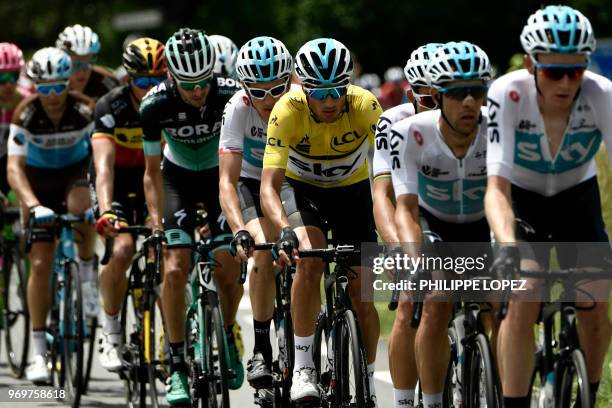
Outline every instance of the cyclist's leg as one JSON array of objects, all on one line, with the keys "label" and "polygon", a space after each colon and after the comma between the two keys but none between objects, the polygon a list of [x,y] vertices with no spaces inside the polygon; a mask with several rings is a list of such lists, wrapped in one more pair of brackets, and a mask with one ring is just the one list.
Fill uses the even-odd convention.
[{"label": "cyclist's leg", "polygon": [[416,365],[416,361],[414,353],[416,330],[411,327],[411,322],[413,310],[412,302],[407,299],[406,293],[401,293],[396,314],[388,342],[389,366],[394,389],[395,406],[408,405],[408,401],[414,401],[414,396],[416,384],[418,378]]}]

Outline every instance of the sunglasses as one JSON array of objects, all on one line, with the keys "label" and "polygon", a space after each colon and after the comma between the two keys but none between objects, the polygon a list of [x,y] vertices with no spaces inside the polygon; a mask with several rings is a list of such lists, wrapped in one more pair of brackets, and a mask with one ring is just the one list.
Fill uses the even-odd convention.
[{"label": "sunglasses", "polygon": [[277,98],[281,96],[286,90],[288,85],[288,82],[281,84],[269,89],[254,88],[246,86],[245,83],[245,88],[251,97],[256,99],[263,100],[269,94],[273,98]]},{"label": "sunglasses", "polygon": [[143,76],[134,78],[133,79],[135,86],[141,89],[149,89],[150,87],[157,86],[167,78],[164,76]]},{"label": "sunglasses", "polygon": [[458,101],[462,101],[469,95],[476,99],[481,99],[485,97],[488,90],[488,85],[460,85],[458,86],[451,86],[439,89],[439,92],[445,95],[451,99]]},{"label": "sunglasses", "polygon": [[545,64],[535,63],[535,68],[540,69],[544,76],[553,81],[558,81],[562,79],[566,76],[571,80],[575,80],[581,78],[588,66],[588,63],[580,64]]},{"label": "sunglasses", "polygon": [[418,104],[426,108],[431,109],[435,109],[437,106],[437,104],[431,95],[427,94],[418,94],[413,91],[413,94]]},{"label": "sunglasses", "polygon": [[199,81],[193,81],[195,82],[187,81],[180,81],[176,80],[177,83],[183,90],[188,91],[192,91],[196,89],[198,87],[202,89],[207,87],[211,84],[211,80],[212,79],[208,78],[207,79],[203,79]]},{"label": "sunglasses", "polygon": [[66,91],[69,82],[53,82],[55,83],[50,83],[36,84],[35,86],[36,92],[42,95],[50,95],[51,93],[60,94]]},{"label": "sunglasses", "polygon": [[334,99],[338,99],[343,96],[347,94],[348,90],[348,85],[344,86],[333,87],[325,88],[314,88],[312,89],[304,88],[305,93],[309,96],[317,100],[321,101],[325,100],[329,95]]},{"label": "sunglasses", "polygon": [[11,83],[13,84],[17,82],[19,76],[19,72],[3,72],[5,73],[0,73],[0,84]]}]

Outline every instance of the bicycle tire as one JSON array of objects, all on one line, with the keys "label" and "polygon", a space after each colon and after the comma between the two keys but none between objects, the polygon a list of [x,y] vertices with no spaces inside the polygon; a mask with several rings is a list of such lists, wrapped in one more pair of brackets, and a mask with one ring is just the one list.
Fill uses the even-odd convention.
[{"label": "bicycle tire", "polygon": [[[229,396],[228,375],[228,362],[229,354],[227,350],[227,346],[224,328],[220,310],[218,306],[204,305],[200,305],[203,312],[206,341],[204,346],[206,371],[210,376],[211,372],[216,381],[209,381],[207,389],[208,403],[207,408],[229,408],[230,404]],[[215,367],[215,360],[217,364]]]},{"label": "bicycle tire", "polygon": [[[459,362],[458,347],[460,340],[454,327],[450,326],[448,330],[448,334],[450,351],[450,359],[447,371],[444,390],[443,393],[443,408],[451,408],[455,406],[454,401],[454,392],[461,393],[461,373],[457,374],[457,366]],[[459,386],[459,391],[454,389]],[[415,393],[415,400],[417,397]],[[418,397],[422,398],[422,396]],[[416,407],[416,400],[415,405]]]},{"label": "bicycle tire", "polygon": [[[6,353],[11,375],[15,378],[22,378],[27,364],[28,351],[30,338],[30,322],[27,303],[27,277],[25,263],[17,247],[11,247],[8,251],[4,258],[3,273],[5,289],[2,316],[4,325],[5,345]],[[16,338],[17,342],[12,340],[17,330]],[[21,350],[16,349],[18,343],[21,345]]]},{"label": "bicycle tire", "polygon": [[80,399],[83,393],[83,372],[84,368],[83,364],[84,354],[83,344],[84,338],[84,321],[80,280],[77,265],[73,262],[69,262],[64,265],[68,272],[65,274],[64,287],[63,317],[62,324],[63,329],[62,344],[62,351],[63,363],[61,368],[67,395],[72,407],[78,407],[80,403]]},{"label": "bicycle tire", "polygon": [[368,379],[367,374],[367,363],[356,320],[352,310],[346,310],[338,319],[335,325],[334,368],[336,372],[337,396],[337,406],[349,406],[359,408],[365,408],[369,406],[367,387],[365,383]]},{"label": "bicycle tire", "polygon": [[[276,275],[276,298],[273,318],[275,325],[275,330],[276,342],[279,352],[273,366],[278,374],[280,384],[275,386],[275,407],[291,408],[291,404],[290,393],[294,360],[293,328],[291,314],[289,305],[283,303],[282,293],[288,271],[284,270]],[[284,350],[284,357],[282,362],[281,359],[282,350]]]},{"label": "bicycle tire", "polygon": [[[134,303],[132,290],[128,289],[122,303],[120,319],[120,334],[123,345],[121,356],[123,365],[120,376],[124,383],[126,405],[130,408],[145,408],[147,399],[146,376],[146,367],[144,364],[144,355],[142,343],[142,320]],[[132,311],[131,316],[135,321],[139,321],[135,325],[139,331],[133,336],[128,334],[128,310]]]},{"label": "bicycle tire", "polygon": [[98,317],[92,318],[85,318],[85,326],[86,328],[84,338],[85,338],[84,349],[86,343],[87,345],[86,351],[83,352],[86,357],[86,361],[84,365],[83,393],[86,395],[91,377],[91,373],[93,362],[94,351],[96,348],[96,335],[98,324]]},{"label": "bicycle tire", "polygon": [[166,404],[165,395],[165,381],[167,376],[164,369],[164,362],[160,357],[160,353],[164,354],[163,344],[159,344],[159,339],[164,337],[163,323],[161,325],[161,313],[158,313],[157,297],[149,293],[143,314],[143,328],[145,348],[145,359],[147,366],[150,402],[152,407],[157,408]]},{"label": "bicycle tire", "polygon": [[[568,357],[566,361],[562,362],[556,374],[556,381],[559,381],[559,402],[557,406],[560,408],[570,408],[574,406],[574,401],[578,407],[591,407],[590,394],[586,365],[583,353],[580,349],[574,349]],[[577,380],[576,389],[574,389],[574,380]]]},{"label": "bicycle tire", "polygon": [[480,333],[475,336],[472,344],[465,347],[464,351],[467,355],[465,356],[464,377],[463,385],[464,389],[464,403],[466,408],[478,407],[482,408],[484,404],[481,404],[483,397],[487,408],[495,408],[501,405],[498,399],[493,362],[487,338],[484,334]]}]

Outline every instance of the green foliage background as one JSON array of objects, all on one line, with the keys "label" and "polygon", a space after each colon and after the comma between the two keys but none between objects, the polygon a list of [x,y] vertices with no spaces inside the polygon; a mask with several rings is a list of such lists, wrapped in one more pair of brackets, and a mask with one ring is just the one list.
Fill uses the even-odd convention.
[{"label": "green foliage background", "polygon": [[[293,53],[306,41],[316,37],[329,36],[344,42],[358,57],[366,71],[382,73],[389,65],[403,65],[411,50],[424,43],[435,41],[466,40],[475,42],[488,53],[492,61],[504,71],[508,60],[513,53],[521,51],[519,34],[528,16],[542,5],[555,2],[529,0],[507,1],[476,0],[394,1],[353,0],[258,0],[191,1],[95,0],[81,2],[66,0],[6,0],[0,2],[0,41],[13,41],[30,53],[41,47],[53,44],[58,34],[66,25],[78,23],[91,25],[100,35],[103,44],[100,61],[104,64],[114,66],[120,64],[121,46],[127,33],[113,30],[112,17],[118,13],[156,8],[163,12],[164,20],[161,28],[140,32],[164,41],[180,26],[201,27],[211,34],[223,34],[233,39],[239,46],[256,35],[271,35],[283,40]],[[567,3],[581,10],[592,22],[596,35],[600,38],[612,36],[612,0],[572,0]]]}]

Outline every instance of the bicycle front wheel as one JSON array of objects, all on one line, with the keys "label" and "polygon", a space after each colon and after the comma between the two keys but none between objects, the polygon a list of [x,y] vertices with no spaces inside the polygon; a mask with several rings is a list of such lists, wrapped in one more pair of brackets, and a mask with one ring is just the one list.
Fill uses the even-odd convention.
[{"label": "bicycle front wheel", "polygon": [[72,407],[78,407],[84,386],[83,369],[84,352],[83,348],[85,323],[83,314],[81,289],[79,273],[75,263],[70,262],[65,265],[67,269],[65,275],[63,296],[62,345],[62,376],[66,390],[66,394],[71,403]]},{"label": "bicycle front wheel", "polygon": [[205,335],[205,361],[204,363],[206,375],[210,380],[207,382],[206,391],[208,403],[207,408],[230,408],[228,381],[228,362],[229,354],[227,350],[225,335],[220,309],[216,306],[202,305]]},{"label": "bicycle front wheel", "polygon": [[10,248],[4,259],[3,272],[4,284],[4,298],[2,314],[2,319],[4,326],[5,345],[8,362],[12,376],[16,378],[23,377],[25,367],[27,363],[27,359],[30,337],[29,330],[29,317],[26,294],[27,292],[27,283],[26,262],[21,256],[18,247]]},{"label": "bicycle front wheel", "polygon": [[465,357],[464,376],[463,386],[465,391],[464,396],[464,401],[466,408],[474,407],[487,408],[494,408],[501,407],[501,403],[496,392],[496,379],[494,370],[494,366],[488,341],[485,335],[481,333],[474,338],[474,342],[470,347],[466,346],[464,352],[469,355]]},{"label": "bicycle front wheel", "polygon": [[144,355],[147,366],[149,389],[149,394],[152,406],[156,408],[166,404],[165,393],[165,382],[168,377],[169,363],[169,346],[166,340],[161,311],[158,306],[157,297],[149,294],[146,307],[143,313],[144,338],[145,350]]},{"label": "bicycle front wheel", "polygon": [[571,359],[568,358],[566,362],[561,363],[556,375],[556,380],[559,381],[559,402],[558,407],[563,408],[570,408],[575,406],[586,407],[591,407],[590,394],[586,366],[583,353],[580,349],[574,349],[571,354]]},{"label": "bicycle front wheel", "polygon": [[334,359],[334,367],[336,371],[337,401],[339,406],[348,406],[360,408],[365,408],[369,406],[369,388],[366,382],[368,381],[367,370],[367,363],[364,350],[361,340],[358,326],[354,315],[351,310],[347,310],[339,317],[339,321],[336,323]]}]

